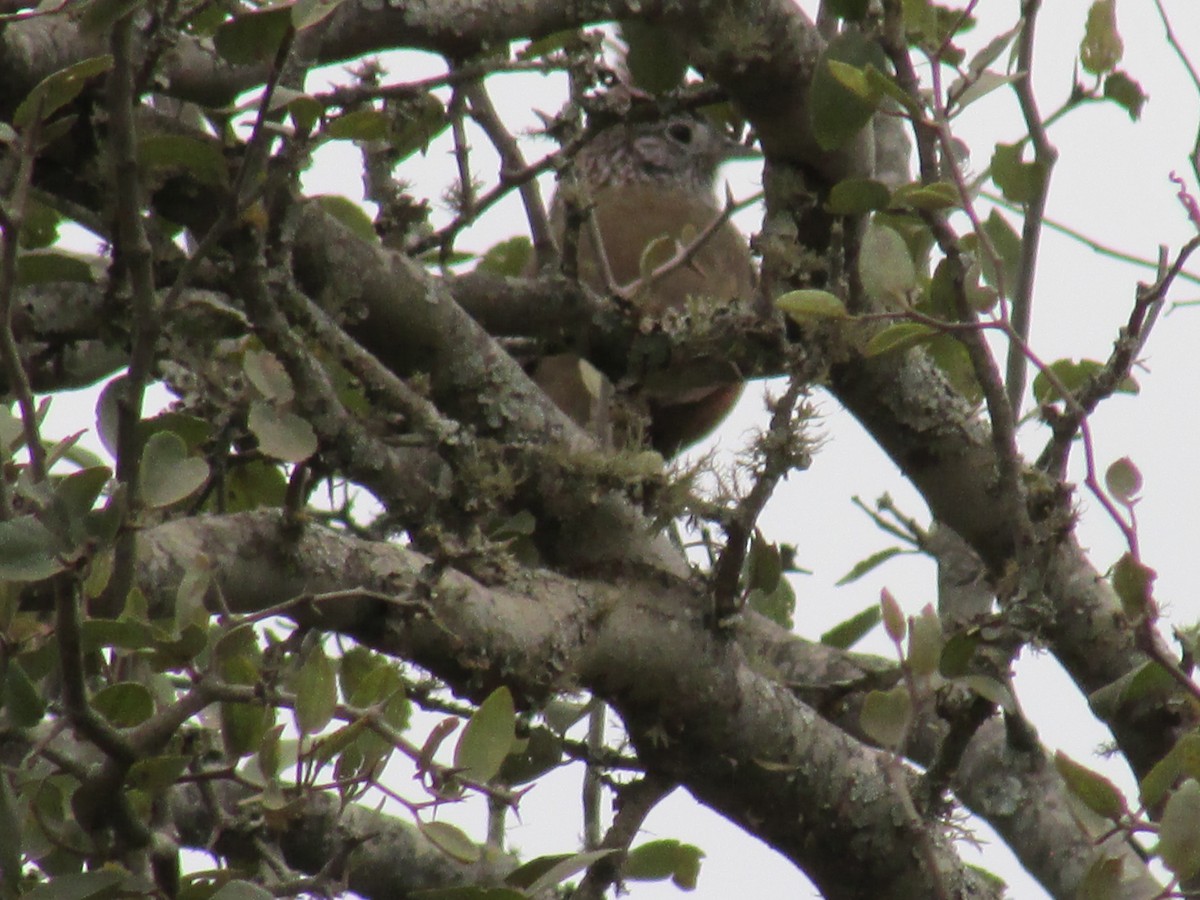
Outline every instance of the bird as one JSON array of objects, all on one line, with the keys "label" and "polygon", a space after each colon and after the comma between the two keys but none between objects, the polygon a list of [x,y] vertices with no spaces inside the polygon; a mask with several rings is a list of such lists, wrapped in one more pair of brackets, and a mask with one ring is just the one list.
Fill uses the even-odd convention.
[{"label": "bird", "polygon": [[[613,286],[633,286],[644,275],[694,243],[687,261],[646,282],[627,298],[644,319],[659,320],[667,313],[753,300],[757,283],[748,242],[730,221],[724,219],[714,191],[718,169],[726,160],[748,155],[745,148],[700,114],[682,113],[648,121],[624,121],[602,128],[574,157],[573,168],[578,200],[593,220],[578,233],[577,265],[580,282],[603,294]],[[733,364],[719,360],[672,360],[648,382],[635,383],[631,392],[648,413],[647,443],[667,458],[708,435],[724,418],[742,393],[743,381]],[[572,352],[543,356],[532,369],[533,378],[562,410],[606,443],[613,443],[615,389],[586,359]],[[567,227],[566,190],[560,185],[550,208],[551,233],[561,247]],[[618,434],[617,446],[628,443]]]}]

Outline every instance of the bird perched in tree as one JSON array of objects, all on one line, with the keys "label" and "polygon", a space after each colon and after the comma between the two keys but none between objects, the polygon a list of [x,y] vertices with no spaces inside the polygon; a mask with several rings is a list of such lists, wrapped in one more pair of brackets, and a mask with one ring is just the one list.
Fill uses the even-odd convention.
[{"label": "bird perched in tree", "polygon": [[[574,158],[578,203],[592,219],[579,230],[577,263],[581,281],[598,292],[635,285],[628,298],[645,317],[656,320],[671,310],[700,310],[754,298],[755,276],[747,242],[731,223],[722,219],[714,188],[718,166],[734,157],[747,155],[746,150],[701,116],[679,115],[654,121],[618,123],[599,132]],[[705,436],[725,417],[739,396],[743,385],[735,367],[724,361],[671,360],[653,382],[635,387],[649,414],[649,443],[667,457]],[[611,439],[611,384],[575,354],[560,354],[539,360],[532,377],[563,410],[603,440]],[[561,188],[551,208],[551,226],[561,247],[568,216]],[[645,277],[660,266],[667,266],[656,278]]]}]

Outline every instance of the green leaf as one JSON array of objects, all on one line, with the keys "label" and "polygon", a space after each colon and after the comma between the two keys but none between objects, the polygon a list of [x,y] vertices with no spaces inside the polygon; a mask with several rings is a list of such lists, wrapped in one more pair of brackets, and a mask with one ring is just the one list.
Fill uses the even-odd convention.
[{"label": "green leaf", "polygon": [[903,301],[916,286],[917,282],[916,270],[910,250],[903,237],[894,229],[873,220],[868,226],[864,235],[858,261],[859,272],[865,292],[878,300]]},{"label": "green leaf", "polygon": [[490,535],[493,540],[505,540],[513,538],[530,537],[536,532],[537,524],[536,517],[529,510],[521,509],[495,526]]},{"label": "green leaf", "polygon": [[227,472],[223,483],[225,512],[230,513],[262,508],[277,508],[282,506],[286,495],[287,480],[277,464],[262,460],[239,461]]},{"label": "green leaf", "polygon": [[527,893],[509,888],[496,887],[490,888],[473,885],[444,888],[426,889],[412,893],[413,900],[530,900]]},{"label": "green leaf", "polygon": [[997,143],[991,162],[992,179],[1008,201],[1020,204],[1030,202],[1041,190],[1046,176],[1045,165],[1036,161],[1026,162],[1022,161],[1023,144],[1001,144]]},{"label": "green leaf", "polygon": [[937,211],[955,208],[961,205],[961,198],[955,185],[948,182],[935,182],[928,184],[919,183],[903,185],[896,189],[893,196],[893,205],[920,211]]},{"label": "green leaf", "polygon": [[565,736],[566,732],[585,717],[589,709],[587,704],[561,699],[552,699],[542,711],[542,718],[555,733]]},{"label": "green leaf", "polygon": [[264,731],[262,740],[258,747],[255,756],[259,771],[268,779],[276,778],[281,766],[281,737],[286,727],[282,724],[277,724]]},{"label": "green leaf", "polygon": [[139,760],[132,765],[126,777],[126,784],[130,787],[139,789],[152,794],[158,794],[173,786],[187,768],[191,760],[190,756],[178,754],[151,757]]},{"label": "green leaf", "polygon": [[910,627],[907,661],[913,673],[919,676],[928,676],[937,671],[944,642],[941,621],[932,607],[927,605],[922,609],[921,614],[913,618]]},{"label": "green leaf", "polygon": [[506,686],[500,686],[489,695],[472,715],[461,735],[455,748],[454,763],[455,768],[462,769],[467,777],[476,782],[485,783],[496,776],[504,760],[514,747],[516,718],[512,694]]},{"label": "green leaf", "polygon": [[57,211],[45,204],[29,199],[19,236],[19,245],[22,250],[42,249],[55,243],[58,237],[58,227],[62,220]]},{"label": "green leaf", "polygon": [[1129,895],[1124,878],[1124,859],[1120,857],[1100,856],[1093,862],[1079,883],[1075,896],[1089,900],[1125,900]]},{"label": "green leaf", "polygon": [[1159,838],[1156,850],[1164,865],[1181,879],[1189,879],[1200,870],[1200,785],[1196,780],[1189,778],[1173,792],[1168,800],[1159,825]]},{"label": "green leaf", "polygon": [[981,637],[977,630],[955,632],[944,643],[939,663],[939,670],[945,678],[955,678],[967,675],[968,667],[976,649],[980,645]]},{"label": "green leaf", "polygon": [[45,714],[46,704],[44,699],[20,662],[14,659],[9,661],[5,671],[2,706],[5,711],[7,721],[17,728],[31,728],[39,723]]},{"label": "green leaf", "polygon": [[309,650],[297,674],[295,685],[296,702],[294,710],[297,729],[303,734],[310,735],[323,730],[333,717],[337,701],[337,683],[335,669],[318,641]]},{"label": "green leaf", "polygon": [[179,436],[170,432],[159,432],[149,437],[143,451],[141,463],[141,500],[148,508],[159,508],[171,505],[188,497],[205,484],[209,475],[209,466],[204,460],[188,456],[187,447]]},{"label": "green leaf", "polygon": [[91,900],[91,898],[106,898],[113,895],[116,888],[126,880],[126,873],[112,868],[102,868],[88,872],[60,875],[34,887],[22,895],[23,900]]},{"label": "green leaf", "polygon": [[860,723],[865,733],[880,746],[889,749],[899,749],[900,743],[904,740],[912,714],[912,700],[907,688],[903,686],[897,686],[888,691],[870,691],[864,699],[860,717]]},{"label": "green leaf", "polygon": [[151,642],[155,629],[147,623],[132,618],[110,619],[87,618],[81,624],[80,629],[82,646],[87,653],[106,648],[115,648],[127,650],[141,650]]},{"label": "green leaf", "polygon": [[272,402],[287,403],[293,399],[294,393],[292,382],[283,365],[276,356],[268,351],[251,349],[246,351],[242,359],[242,371],[248,381],[258,393],[261,399]]},{"label": "green leaf", "polygon": [[1105,98],[1116,103],[1126,110],[1132,120],[1136,121],[1140,118],[1141,110],[1148,98],[1139,83],[1124,72],[1116,71],[1106,76],[1104,83],[1103,92]]},{"label": "green leaf", "polygon": [[157,133],[143,136],[138,142],[137,157],[139,165],[151,170],[178,171],[186,172],[202,184],[217,187],[225,186],[228,182],[228,165],[217,141],[176,134]]},{"label": "green leaf", "polygon": [[826,206],[827,210],[836,215],[859,215],[878,209],[884,209],[890,204],[891,192],[885,184],[877,180],[865,178],[849,178],[836,183],[830,191]]},{"label": "green leaf", "polygon": [[523,889],[523,896],[530,897],[552,896],[551,889],[572,876],[586,869],[598,860],[611,856],[616,850],[604,849],[571,854],[558,854],[539,857],[532,860],[516,869],[505,878],[505,883]]},{"label": "green leaf", "polygon": [[882,613],[879,605],[870,605],[850,618],[838,624],[821,635],[820,644],[838,649],[848,650],[872,630],[881,621]]},{"label": "green leaf", "polygon": [[948,93],[954,104],[953,115],[956,115],[975,102],[999,88],[1015,83],[1025,77],[1025,73],[1002,74],[990,71],[984,71],[972,76],[969,80],[957,79],[952,85]]},{"label": "green leaf", "polygon": [[528,737],[523,740],[523,747],[515,750],[506,757],[499,772],[499,778],[505,785],[517,785],[530,782],[559,766],[563,758],[563,743],[561,737],[546,727],[537,727],[530,730]]},{"label": "green leaf", "polygon": [[532,244],[528,237],[517,236],[491,246],[476,266],[476,271],[482,271],[506,277],[518,277],[524,274],[532,256]]},{"label": "green leaf", "polygon": [[620,33],[628,48],[625,60],[633,85],[651,94],[664,94],[681,86],[688,68],[688,61],[680,42],[670,27],[630,18],[619,23]]},{"label": "green leaf", "polygon": [[1153,604],[1152,595],[1153,584],[1157,576],[1156,571],[1136,559],[1130,552],[1125,552],[1114,566],[1112,576],[1113,587],[1119,598],[1126,614],[1136,620],[1142,619],[1150,610]]},{"label": "green leaf", "polygon": [[1123,42],[1117,30],[1115,9],[1117,0],[1095,0],[1090,7],[1087,17],[1084,36],[1080,46],[1080,62],[1084,70],[1094,75],[1100,75],[1113,70],[1123,55]]},{"label": "green leaf", "polygon": [[105,687],[94,695],[91,699],[92,704],[98,713],[116,728],[128,728],[140,724],[150,717],[154,711],[153,699],[148,689],[143,684],[136,682],[123,682]]},{"label": "green leaf", "polygon": [[22,253],[18,256],[16,264],[17,283],[22,286],[61,282],[91,284],[96,281],[96,274],[93,268],[94,257],[86,256],[54,249],[40,249]]},{"label": "green leaf", "polygon": [[642,844],[630,850],[622,869],[622,875],[629,880],[642,881],[660,881],[669,877],[682,890],[695,890],[700,866],[705,853],[697,847],[672,839],[661,839]]},{"label": "green leaf", "polygon": [[783,570],[781,554],[777,545],[765,540],[757,528],[752,538],[746,562],[746,586],[751,589],[757,589],[767,593],[774,591],[782,578]]},{"label": "green leaf", "polygon": [[1106,487],[1110,494],[1121,503],[1127,505],[1133,502],[1142,487],[1143,481],[1141,474],[1137,467],[1129,457],[1123,457],[1110,465],[1107,469],[1105,475]]},{"label": "green leaf", "polygon": [[828,12],[837,17],[849,21],[861,21],[865,16],[869,7],[869,0],[831,0],[827,4]]},{"label": "green leaf", "polygon": [[476,844],[460,829],[446,822],[428,822],[420,821],[419,829],[425,838],[436,847],[451,858],[465,864],[472,864],[478,861],[481,856],[481,848]]},{"label": "green leaf", "polygon": [[516,59],[523,61],[543,58],[579,43],[581,35],[580,29],[567,29],[557,31],[536,40],[532,40],[517,52]]},{"label": "green leaf", "polygon": [[81,516],[92,510],[112,475],[112,470],[102,465],[79,470],[64,477],[55,484],[55,495],[64,505],[72,516]]},{"label": "green leaf", "polygon": [[999,288],[1002,276],[1005,295],[1012,296],[1019,278],[1022,245],[1020,236],[999,211],[993,209],[983,224],[983,228],[999,261],[1001,267],[998,273],[992,255],[984,250],[979,244],[976,235],[968,235],[963,241],[964,247],[972,251],[981,270],[984,280],[992,286]]},{"label": "green leaf", "polygon": [[881,96],[870,85],[864,68],[860,68],[834,59],[829,59],[825,61],[830,72],[836,81],[857,99],[868,105],[874,110]]},{"label": "green leaf", "polygon": [[889,590],[885,588],[881,590],[880,607],[883,621],[887,635],[894,644],[902,641],[907,631],[907,621],[898,602]]},{"label": "green leaf", "polygon": [[204,419],[178,412],[167,411],[141,421],[138,426],[139,434],[144,442],[156,433],[167,432],[174,434],[182,440],[190,453],[198,452],[212,435],[213,426]]},{"label": "green leaf", "polygon": [[793,618],[796,603],[795,592],[786,578],[779,578],[774,588],[770,591],[751,589],[747,596],[747,605],[756,612],[768,618],[785,629],[790,631],[794,625]]},{"label": "green leaf", "polygon": [[[26,853],[33,858],[29,841],[18,839],[0,841],[0,889],[9,897],[18,897],[23,867],[23,858]],[[8,835],[21,835],[22,823],[18,813],[18,801],[8,777],[0,778],[0,833]],[[28,815],[28,807],[22,810],[22,814]]]},{"label": "green leaf", "polygon": [[303,135],[308,135],[317,123],[324,109],[323,104],[312,95],[299,91],[277,86],[273,97],[272,108],[279,104],[280,108],[285,108],[291,117],[296,131]]},{"label": "green leaf", "polygon": [[851,317],[839,297],[829,292],[815,289],[788,291],[776,299],[775,306],[799,324],[803,325],[826,319],[845,319]]},{"label": "green leaf", "polygon": [[976,674],[970,674],[955,678],[956,683],[965,686],[983,698],[992,702],[1009,714],[1017,714],[1019,710],[1011,691],[1007,686],[998,680],[988,676]]},{"label": "green leaf", "polygon": [[213,39],[218,54],[228,62],[237,65],[243,65],[270,60],[275,56],[285,35],[292,26],[290,5],[284,5],[268,9],[242,13],[221,25],[217,30]]},{"label": "green leaf", "polygon": [[257,438],[260,452],[270,457],[289,462],[303,462],[316,452],[318,444],[315,432],[309,422],[292,412],[281,410],[272,404],[261,401],[256,401],[251,404],[247,425],[252,434]]},{"label": "green leaf", "polygon": [[6,406],[0,403],[0,457],[7,459],[11,454],[25,445],[25,432],[21,420]]},{"label": "green leaf", "polygon": [[973,56],[967,66],[967,72],[974,74],[978,74],[983,72],[991,66],[1011,44],[1016,35],[1020,33],[1024,24],[1023,22],[994,37],[979,51]]},{"label": "green leaf", "polygon": [[929,341],[942,333],[931,326],[915,322],[898,322],[875,333],[867,342],[863,349],[864,356],[872,357],[891,352],[900,352]]},{"label": "green leaf", "polygon": [[65,567],[59,556],[60,548],[54,535],[43,525],[32,516],[27,515],[0,522],[0,580],[21,581],[40,581],[62,571]]},{"label": "green leaf", "polygon": [[[1072,394],[1076,393],[1087,381],[1103,370],[1103,364],[1093,360],[1084,360],[1077,362],[1061,358],[1047,367],[1054,374],[1064,390]],[[1062,392],[1043,372],[1039,371],[1034,380],[1032,388],[1034,397],[1037,403],[1042,404],[1051,403],[1063,399]]]},{"label": "green leaf", "polygon": [[1194,779],[1200,779],[1200,734],[1193,732],[1181,737],[1162,760],[1155,764],[1142,779],[1139,788],[1140,799],[1145,806],[1151,808],[1159,806],[1177,781],[1185,775]]},{"label": "green leaf", "polygon": [[273,724],[271,720],[272,712],[260,703],[222,703],[219,707],[220,730],[223,748],[226,754],[236,759],[243,757],[259,750],[267,730]]},{"label": "green leaf", "polygon": [[12,123],[17,129],[22,129],[36,121],[45,122],[55,112],[75,99],[89,80],[108,71],[112,66],[112,55],[105,54],[83,60],[49,75],[40,82],[20,104],[13,114]]},{"label": "green leaf", "polygon": [[389,134],[389,121],[387,115],[380,111],[372,108],[363,108],[348,112],[331,120],[323,131],[329,137],[336,140],[378,141],[387,139]]},{"label": "green leaf", "polygon": [[1093,812],[1100,816],[1117,822],[1126,813],[1126,805],[1123,797],[1110,780],[1072,760],[1061,751],[1055,751],[1055,766],[1070,792],[1079,799]]},{"label": "green leaf", "polygon": [[434,94],[425,94],[399,102],[391,102],[388,107],[391,116],[389,144],[390,151],[398,163],[418,151],[425,152],[430,142],[449,126],[450,118],[440,100]]},{"label": "green leaf", "polygon": [[813,135],[823,150],[833,150],[845,144],[855,137],[872,118],[882,94],[869,83],[865,73],[868,65],[882,72],[887,70],[887,64],[883,52],[877,43],[858,31],[845,31],[833,38],[826,47],[818,60],[809,90],[810,123]]},{"label": "green leaf", "polygon": [[261,886],[245,880],[235,879],[227,882],[211,895],[207,900],[273,900],[274,895]]},{"label": "green leaf", "polygon": [[[1089,380],[1104,369],[1103,364],[1093,360],[1074,361],[1066,359],[1054,361],[1049,367],[1066,390],[1074,394]],[[1050,381],[1043,372],[1039,372],[1033,383],[1033,392],[1035,400],[1040,404],[1052,403],[1062,399],[1060,392]],[[1116,388],[1116,393],[1137,394],[1139,390],[1137,382],[1130,377],[1125,377]]]},{"label": "green leaf", "polygon": [[297,0],[291,7],[291,17],[292,25],[297,31],[301,31],[319,23],[335,11],[345,0]]},{"label": "green leaf", "polygon": [[146,0],[92,0],[85,4],[80,17],[80,30],[82,34],[91,37],[106,35],[115,23],[141,6]]},{"label": "green leaf", "polygon": [[361,206],[343,195],[317,195],[312,198],[330,215],[355,235],[368,244],[379,244],[380,240],[371,219]]},{"label": "green leaf", "polygon": [[902,547],[890,547],[872,554],[856,563],[849,572],[835,583],[835,587],[841,587],[853,583],[879,566],[890,559],[905,552]]}]

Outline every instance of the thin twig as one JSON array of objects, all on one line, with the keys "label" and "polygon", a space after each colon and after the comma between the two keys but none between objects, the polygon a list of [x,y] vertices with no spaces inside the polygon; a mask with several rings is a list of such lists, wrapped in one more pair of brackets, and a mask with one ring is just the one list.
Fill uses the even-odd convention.
[{"label": "thin twig", "polygon": [[676,784],[660,775],[650,773],[641,779],[618,788],[619,801],[612,825],[597,845],[598,849],[615,851],[591,865],[578,887],[570,896],[571,900],[602,900],[608,889],[619,881],[622,861],[646,818],[656,805],[675,788]]},{"label": "thin twig", "polygon": [[[1014,86],[1021,111],[1034,147],[1034,160],[1039,170],[1032,188],[1032,195],[1026,202],[1022,232],[1020,260],[1011,301],[1011,325],[1021,342],[1028,343],[1032,319],[1033,292],[1050,176],[1058,155],[1057,150],[1050,144],[1045,125],[1041,118],[1033,88],[1034,40],[1036,22],[1041,0],[1027,0],[1022,9],[1023,24],[1018,41],[1018,68],[1021,74]],[[1008,397],[1014,418],[1019,419],[1027,377],[1027,360],[1017,343],[1009,343],[1006,373]]]},{"label": "thin twig", "polygon": [[679,247],[673,256],[657,267],[646,276],[618,288],[617,294],[627,300],[631,300],[640,293],[651,290],[659,281],[678,269],[689,266],[706,243],[740,210],[760,200],[762,196],[761,192],[743,201],[735,201],[727,186],[725,205],[722,210],[687,244]]},{"label": "thin twig", "polygon": [[[997,463],[999,495],[1010,499],[1015,520],[1024,529],[1028,524],[1028,514],[1020,499],[1024,494],[1020,474],[1021,464],[1016,442],[1015,418],[998,365],[979,329],[961,331],[961,340],[983,392],[991,425],[991,435]],[[929,123],[914,122],[923,179],[936,180],[939,176],[934,141],[940,142],[945,158],[953,158],[953,138],[943,109],[939,59],[933,56],[931,72],[933,83],[933,121]],[[908,48],[903,25],[903,14],[898,0],[890,0],[885,5],[883,48],[895,67],[899,83],[917,103],[921,102],[920,84]],[[922,211],[921,216],[947,260],[955,267],[955,298],[960,321],[974,324],[979,319],[967,300],[962,275],[966,270],[958,238],[944,216],[934,211]],[[977,215],[961,170],[951,166],[951,172],[965,212],[997,275],[997,286],[1002,299],[1005,293],[1000,258]]]},{"label": "thin twig", "polygon": [[[1167,41],[1184,67],[1198,94],[1200,94],[1200,74],[1174,33],[1170,20],[1160,0],[1155,0],[1155,5],[1165,30]],[[1200,130],[1198,130],[1190,158],[1194,175],[1200,180]]]},{"label": "thin twig", "polygon": [[139,498],[141,439],[140,423],[145,389],[152,379],[162,315],[155,290],[152,249],[144,220],[141,175],[137,157],[136,107],[139,102],[134,81],[134,13],[129,13],[115,25],[111,41],[114,64],[109,77],[109,110],[116,214],[113,269],[125,273],[131,289],[131,345],[128,368],[117,404],[116,476],[125,491],[121,530],[114,552],[113,573],[106,591],[109,606],[120,609],[133,580],[136,532],[131,526]]},{"label": "thin twig", "polygon": [[802,446],[797,449],[796,418],[797,405],[807,383],[804,379],[792,377],[785,392],[773,405],[770,427],[760,441],[762,460],[750,491],[722,521],[726,536],[726,543],[714,566],[711,582],[715,626],[722,627],[740,610],[738,587],[750,540],[758,518],[778,483],[793,469],[807,464],[807,449]]},{"label": "thin twig", "polygon": [[[45,450],[42,445],[38,418],[31,385],[20,355],[13,328],[20,232],[24,223],[40,131],[40,110],[22,136],[19,160],[9,202],[0,206],[0,228],[3,240],[0,262],[0,355],[10,391],[17,399],[25,444],[29,455],[31,474],[36,482],[42,482],[46,476]],[[4,517],[11,515],[7,484],[2,493]]]},{"label": "thin twig", "polygon": [[[528,166],[519,145],[498,115],[484,84],[480,81],[468,83],[465,90],[470,103],[472,117],[483,130],[500,156],[502,178],[505,173],[524,171]],[[526,212],[535,250],[553,245],[549,222],[538,184],[535,179],[530,179],[517,186]]]},{"label": "thin twig", "polygon": [[[603,783],[603,768],[590,758],[586,764],[582,789],[582,804],[584,835],[584,846],[586,850],[596,850],[601,842]],[[586,741],[590,757],[603,748],[607,721],[607,710],[604,701],[598,697],[593,697],[587,706],[588,727]]]},{"label": "thin twig", "polygon": [[[1094,252],[1112,259],[1151,269],[1158,269],[1158,262],[1154,259],[1119,250],[1103,243],[1057,220],[1046,217],[1042,223],[1045,228],[1058,232],[1083,245]],[[1021,214],[1023,210],[1020,206],[1009,201],[1000,194],[984,190],[980,192],[980,196],[1011,211]],[[1200,274],[1181,270],[1177,278],[1200,285]]]}]

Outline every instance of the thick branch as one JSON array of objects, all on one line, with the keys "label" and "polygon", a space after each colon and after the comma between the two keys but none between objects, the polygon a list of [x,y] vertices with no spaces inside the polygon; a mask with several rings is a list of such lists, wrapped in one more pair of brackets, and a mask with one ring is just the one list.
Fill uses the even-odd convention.
[{"label": "thick branch", "polygon": [[[401,548],[359,541],[313,527],[293,540],[283,537],[275,514],[192,519],[164,525],[144,534],[142,584],[149,597],[170,598],[188,562],[199,554],[222,561],[217,584],[228,607],[243,611],[352,584],[396,598],[347,600],[315,607],[297,606],[292,618],[353,635],[373,648],[415,661],[475,697],[503,682],[528,704],[574,684],[586,686],[617,708],[635,736],[643,757],[725,815],[740,821],[807,871],[834,896],[928,897],[929,877],[906,850],[915,837],[897,826],[900,808],[873,751],[815,714],[784,686],[760,674],[737,646],[713,635],[704,625],[704,590],[655,577],[618,579],[616,584],[566,580],[546,572],[521,574],[519,585],[486,587],[450,570],[431,576],[428,558]],[[988,894],[945,842],[938,841],[939,865],[955,896],[970,896],[968,884]],[[872,850],[852,859],[835,849],[857,844]]]}]

